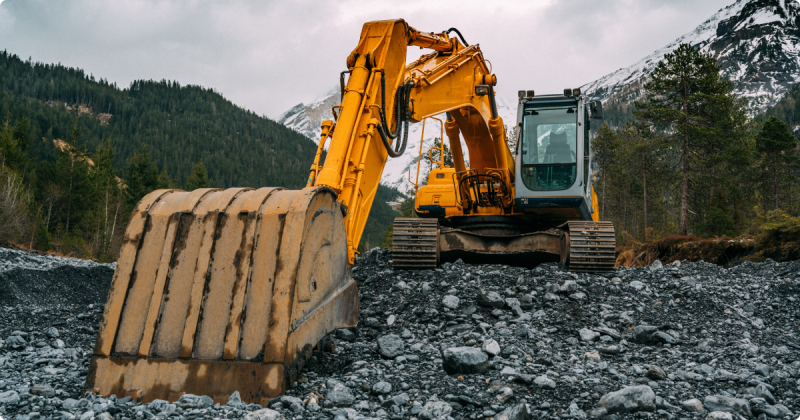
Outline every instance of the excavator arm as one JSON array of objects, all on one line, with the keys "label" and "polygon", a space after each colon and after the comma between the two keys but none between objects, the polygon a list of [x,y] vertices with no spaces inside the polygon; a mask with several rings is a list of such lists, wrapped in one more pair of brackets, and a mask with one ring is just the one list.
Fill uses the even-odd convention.
[{"label": "excavator arm", "polygon": [[[309,185],[329,187],[337,193],[346,215],[348,258],[352,265],[386,161],[390,155],[401,155],[407,141],[407,124],[446,112],[450,117],[446,124],[450,144],[458,173],[466,172],[466,167],[459,134],[463,135],[471,161],[471,169],[481,174],[490,172],[499,174],[506,186],[511,186],[513,178],[513,157],[508,148],[505,128],[494,103],[493,90],[496,80],[478,45],[467,46],[445,33],[423,33],[409,26],[402,20],[368,22],[363,27],[359,43],[346,60],[350,76],[344,91],[340,114],[335,124],[329,121],[323,122],[323,133],[317,156],[321,155],[327,139],[331,139],[326,161],[320,169],[317,159],[311,169]],[[410,45],[435,50],[406,66],[406,51]],[[485,89],[483,94],[476,93],[476,85]],[[394,140],[388,138],[392,131],[398,132]]]},{"label": "excavator arm", "polygon": [[[445,111],[452,116],[446,127],[460,170],[466,171],[459,136],[462,132],[475,173],[497,173],[510,186],[513,166],[502,123],[493,104],[492,87],[496,81],[476,44],[470,47],[445,33],[423,33],[408,26],[402,19],[365,23],[357,46],[347,58],[349,76],[336,122],[323,122],[321,141],[306,188],[292,192],[278,187],[155,191],[143,198],[134,209],[114,275],[87,378],[87,389],[104,396],[112,394],[145,402],[160,398],[173,402],[185,393],[208,395],[220,403],[237,390],[244,402],[265,404],[271,398],[282,394],[297,378],[304,361],[325,336],[338,328],[356,326],[360,298],[351,274],[351,266],[388,156],[401,155],[405,148],[408,124]],[[406,49],[416,45],[435,51],[406,66]],[[318,164],[327,141],[331,143],[323,166]]]}]

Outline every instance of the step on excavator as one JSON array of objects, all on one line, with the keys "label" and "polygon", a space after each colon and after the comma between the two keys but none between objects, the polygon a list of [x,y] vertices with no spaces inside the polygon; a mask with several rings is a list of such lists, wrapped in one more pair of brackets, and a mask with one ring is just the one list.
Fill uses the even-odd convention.
[{"label": "step on excavator", "polygon": [[[506,130],[496,108],[493,88],[497,81],[477,44],[469,45],[455,28],[439,33],[420,32],[401,20],[367,22],[341,76],[342,102],[333,109],[335,120],[323,122],[319,147],[304,190],[287,190],[277,187],[153,191],[135,206],[124,239],[87,376],[87,390],[103,396],[131,397],[136,401],[177,400],[184,394],[206,395],[222,404],[236,390],[244,402],[264,405],[294,384],[306,359],[335,329],[357,326],[360,296],[350,271],[387,158],[402,155],[408,142],[408,125],[447,112],[446,128],[456,168],[440,164],[417,194],[417,213],[426,218],[398,219],[394,231],[394,263],[397,268],[429,268],[448,258],[516,260],[529,264],[550,260],[565,262],[573,271],[603,271],[613,267],[613,228],[597,220],[596,199],[589,180],[588,112],[597,113],[599,105],[587,106],[579,94],[551,97],[520,96],[521,137],[514,156],[508,148]],[[405,63],[409,45],[432,50],[412,63]],[[468,145],[470,164],[468,168],[461,149],[460,135]],[[329,140],[324,165],[319,161]]]}]

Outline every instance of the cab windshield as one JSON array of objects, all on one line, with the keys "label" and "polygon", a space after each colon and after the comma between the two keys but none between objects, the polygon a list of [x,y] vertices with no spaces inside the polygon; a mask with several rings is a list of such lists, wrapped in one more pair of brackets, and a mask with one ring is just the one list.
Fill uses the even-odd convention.
[{"label": "cab windshield", "polygon": [[561,190],[569,188],[574,184],[576,177],[577,121],[576,106],[542,109],[525,108],[523,121],[522,162],[522,179],[527,188],[534,190]]}]

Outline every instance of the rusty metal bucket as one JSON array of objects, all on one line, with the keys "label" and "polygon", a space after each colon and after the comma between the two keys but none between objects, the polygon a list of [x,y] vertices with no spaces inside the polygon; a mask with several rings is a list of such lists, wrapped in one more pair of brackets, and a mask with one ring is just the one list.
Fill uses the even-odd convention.
[{"label": "rusty metal bucket", "polygon": [[300,368],[318,342],[336,328],[356,326],[360,298],[348,264],[344,220],[332,189],[312,187],[302,190],[284,190],[277,188],[179,191],[162,189],[149,194],[134,208],[111,287],[87,379],[87,389],[102,395],[132,396],[143,403],[157,399],[175,401],[184,393],[207,395],[222,403],[233,391],[239,391],[244,402],[265,404],[270,398],[281,395],[296,378]]}]

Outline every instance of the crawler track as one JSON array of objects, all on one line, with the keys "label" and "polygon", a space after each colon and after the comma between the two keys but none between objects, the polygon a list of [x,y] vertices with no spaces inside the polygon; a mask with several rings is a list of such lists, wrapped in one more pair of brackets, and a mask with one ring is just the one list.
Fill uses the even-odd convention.
[{"label": "crawler track", "polygon": [[438,267],[439,257],[438,234],[438,221],[434,219],[408,218],[396,218],[394,222],[392,245],[393,268],[409,270],[420,269],[432,269]]},{"label": "crawler track", "polygon": [[567,264],[570,271],[575,272],[590,272],[595,273],[610,272],[614,270],[615,262],[615,233],[613,224],[609,222],[595,222],[573,221],[566,224],[569,232],[570,240],[569,258]]}]

